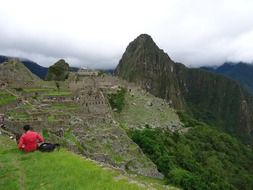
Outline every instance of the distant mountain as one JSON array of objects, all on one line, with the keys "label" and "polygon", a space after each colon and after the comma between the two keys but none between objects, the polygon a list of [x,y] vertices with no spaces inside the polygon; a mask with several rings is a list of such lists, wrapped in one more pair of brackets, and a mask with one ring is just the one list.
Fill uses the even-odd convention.
[{"label": "distant mountain", "polygon": [[41,66],[38,64],[34,62],[27,59],[16,58],[14,57],[4,56],[0,55],[0,64],[6,61],[8,61],[8,59],[15,58],[15,59],[19,59],[21,62],[22,63],[34,74],[41,78],[41,79],[45,79],[46,73],[47,75],[48,68]]},{"label": "distant mountain", "polygon": [[174,107],[179,110],[183,110],[192,115],[199,120],[203,121],[213,126],[219,127],[228,132],[241,138],[245,142],[253,144],[253,98],[243,87],[233,80],[226,77],[199,69],[192,69],[188,68],[182,64],[173,62],[168,55],[156,45],[152,38],[146,34],[142,34],[129,44],[118,65],[115,71],[115,74],[126,80],[136,83],[154,95],[165,99]]},{"label": "distant mountain", "polygon": [[81,68],[75,67],[71,67],[69,68],[71,72],[76,72]]},{"label": "distant mountain", "polygon": [[23,64],[17,59],[8,59],[10,60],[3,62],[5,63],[0,64],[0,80],[7,82],[8,84],[12,86],[16,86],[17,85],[22,86],[22,84],[31,83],[29,82],[35,83],[41,80],[40,79],[40,78],[34,74]]},{"label": "distant mountain", "polygon": [[47,74],[45,79],[49,81],[52,80],[63,81],[68,78],[69,72],[70,74],[70,69],[69,64],[63,59],[61,59],[58,61],[53,65],[49,67]]},{"label": "distant mountain", "polygon": [[246,63],[242,62],[236,63],[228,62],[218,67],[202,67],[200,68],[211,72],[222,74],[232,79],[237,81],[242,85],[252,94],[253,94],[253,65],[251,64]]},{"label": "distant mountain", "polygon": [[46,74],[48,70],[48,68],[41,66],[36,63],[32,61],[27,60],[23,60],[22,63],[33,73],[42,79],[45,79]]},{"label": "distant mountain", "polygon": [[8,60],[8,58],[9,57],[5,56],[0,55],[0,63],[2,63]]},{"label": "distant mountain", "polygon": [[102,69],[101,71],[108,74],[113,75],[114,73],[114,69]]}]

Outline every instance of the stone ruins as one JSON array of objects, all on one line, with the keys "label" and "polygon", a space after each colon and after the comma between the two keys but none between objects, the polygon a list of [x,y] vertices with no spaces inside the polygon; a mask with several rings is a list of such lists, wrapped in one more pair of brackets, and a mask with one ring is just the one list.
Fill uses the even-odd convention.
[{"label": "stone ruins", "polygon": [[99,72],[100,71],[89,69],[84,67],[80,69],[79,69],[78,73],[77,71],[79,77],[95,76],[98,76]]},{"label": "stone ruins", "polygon": [[75,96],[74,101],[79,103],[83,106],[82,107],[83,114],[89,115],[104,116],[110,112],[110,109],[109,104],[106,97],[107,93],[117,90],[118,84],[120,83],[119,79],[115,77],[102,74],[99,77],[97,71],[86,69],[81,69],[74,75],[76,75],[74,80],[69,83],[69,87]]}]

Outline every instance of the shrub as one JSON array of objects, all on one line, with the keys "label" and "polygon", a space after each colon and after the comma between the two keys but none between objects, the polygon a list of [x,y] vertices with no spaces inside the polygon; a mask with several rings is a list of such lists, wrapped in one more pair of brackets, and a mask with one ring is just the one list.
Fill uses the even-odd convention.
[{"label": "shrub", "polygon": [[112,108],[112,109],[116,109],[117,112],[121,112],[123,108],[125,105],[125,99],[126,89],[124,88],[120,88],[116,93],[108,94],[108,99],[110,104]]},{"label": "shrub", "polygon": [[165,176],[168,182],[181,187],[187,190],[227,190],[242,189],[249,190],[253,189],[253,158],[253,151],[238,140],[227,134],[221,132],[214,128],[205,125],[201,126],[196,126],[190,129],[187,133],[183,134],[174,133],[164,130],[158,129],[151,129],[147,128],[143,130],[129,130],[128,133],[135,143],[137,143],[143,151],[157,166],[159,171],[161,171]]}]

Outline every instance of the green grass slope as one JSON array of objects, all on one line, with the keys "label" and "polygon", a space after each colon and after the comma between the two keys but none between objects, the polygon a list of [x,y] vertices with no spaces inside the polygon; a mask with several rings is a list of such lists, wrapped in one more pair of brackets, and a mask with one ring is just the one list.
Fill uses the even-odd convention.
[{"label": "green grass slope", "polygon": [[115,119],[121,124],[125,127],[130,128],[142,128],[148,125],[154,127],[165,128],[168,126],[176,125],[180,125],[180,120],[174,109],[173,109],[163,100],[141,90],[132,88],[130,92],[126,92],[124,99],[124,105],[120,113],[116,112],[114,114]]},{"label": "green grass slope", "polygon": [[[9,190],[32,190],[37,189],[58,190],[74,190],[82,189],[89,190],[129,190],[154,189],[177,189],[166,187],[161,184],[155,184],[155,181],[148,179],[144,179],[140,182],[140,177],[136,176],[136,180],[122,174],[118,171],[102,167],[91,161],[69,152],[64,149],[50,153],[35,152],[27,154],[17,150],[15,143],[3,135],[0,135],[0,189]],[[162,183],[162,181],[158,182]]]},{"label": "green grass slope", "polygon": [[12,95],[4,90],[0,90],[0,106],[2,106],[10,103],[16,100],[16,97]]}]

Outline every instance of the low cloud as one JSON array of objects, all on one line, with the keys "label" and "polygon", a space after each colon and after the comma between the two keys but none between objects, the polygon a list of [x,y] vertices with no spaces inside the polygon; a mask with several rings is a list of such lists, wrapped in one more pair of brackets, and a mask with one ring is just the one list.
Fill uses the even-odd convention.
[{"label": "low cloud", "polygon": [[73,66],[86,66],[92,68],[114,68],[117,64],[125,49],[129,42],[142,33],[147,33],[151,35],[160,48],[164,49],[174,61],[181,62],[189,66],[210,65],[214,65],[221,64],[226,61],[238,61],[253,62],[253,19],[252,15],[253,5],[253,1],[249,0],[193,0],[189,1],[177,0],[161,0],[153,1],[145,0],[136,1],[132,0],[84,1],[78,0],[72,1],[62,0],[48,1],[50,0],[36,1],[28,0],[24,1],[14,0],[2,0],[0,10],[0,54],[24,57],[33,60],[42,65],[47,66],[51,65],[59,59],[63,58]]}]

